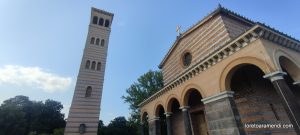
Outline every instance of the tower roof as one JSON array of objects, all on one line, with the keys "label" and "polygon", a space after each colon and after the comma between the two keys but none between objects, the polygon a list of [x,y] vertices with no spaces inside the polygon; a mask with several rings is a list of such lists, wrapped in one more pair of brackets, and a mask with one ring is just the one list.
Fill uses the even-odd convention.
[{"label": "tower roof", "polygon": [[104,14],[111,16],[114,16],[114,14],[104,10],[95,8],[96,7],[92,7],[92,11],[94,11]]}]

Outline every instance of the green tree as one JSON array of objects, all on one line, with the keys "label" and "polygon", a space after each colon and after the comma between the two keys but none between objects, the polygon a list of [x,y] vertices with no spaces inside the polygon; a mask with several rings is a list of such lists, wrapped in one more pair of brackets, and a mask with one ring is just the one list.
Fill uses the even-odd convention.
[{"label": "green tree", "polygon": [[121,97],[123,98],[125,103],[129,103],[131,112],[131,119],[137,123],[139,122],[139,113],[138,104],[142,103],[141,102],[149,97],[158,91],[163,88],[163,76],[161,72],[159,71],[153,71],[151,70],[146,73],[138,78],[137,82],[133,83],[126,91],[127,95]]},{"label": "green tree", "polygon": [[64,135],[64,128],[57,128],[59,129],[54,129],[53,135]]},{"label": "green tree", "polygon": [[110,122],[106,127],[101,120],[99,121],[98,130],[98,135],[138,135],[136,131],[137,129],[137,127],[131,122],[126,120],[125,117],[121,116],[119,117],[117,117]]},{"label": "green tree", "polygon": [[42,112],[40,116],[40,120],[41,124],[45,125],[43,130],[45,130],[41,132],[48,133],[52,133],[54,129],[59,128],[64,128],[66,123],[65,122],[64,118],[64,114],[60,113],[63,108],[63,105],[59,102],[52,100],[49,99],[45,101],[44,106]]},{"label": "green tree", "polygon": [[[53,100],[47,100],[43,103],[42,101],[30,101],[28,97],[24,96],[16,96],[16,97],[5,100],[0,107],[0,134],[2,133],[14,135],[15,134],[22,135],[26,135],[30,133],[35,133],[40,134],[44,133],[47,134],[51,134],[55,131],[53,129],[64,128],[65,126],[64,114],[60,113],[63,107],[61,103]],[[9,131],[11,133],[5,133]]]},{"label": "green tree", "polygon": [[118,117],[116,118],[110,122],[108,126],[107,127],[107,135],[136,135],[135,129],[134,126],[130,125],[128,121],[124,118],[126,117]]},{"label": "green tree", "polygon": [[141,76],[137,79],[137,82],[134,82],[126,91],[127,95],[122,96],[122,99],[123,97],[125,103],[129,103],[131,112],[131,117],[130,117],[128,122],[131,128],[135,130],[135,134],[140,134],[141,130],[139,130],[140,116],[139,106],[138,105],[143,101],[158,91],[163,88],[164,84],[163,83],[163,76],[161,72],[162,71],[153,71],[151,70]]},{"label": "green tree", "polygon": [[0,135],[22,135],[26,133],[26,126],[25,113],[23,113],[21,108],[17,106],[11,105],[0,106]]},{"label": "green tree", "polygon": [[107,134],[106,131],[107,133],[107,128],[104,124],[102,120],[99,120],[98,127],[98,135],[107,135]]}]

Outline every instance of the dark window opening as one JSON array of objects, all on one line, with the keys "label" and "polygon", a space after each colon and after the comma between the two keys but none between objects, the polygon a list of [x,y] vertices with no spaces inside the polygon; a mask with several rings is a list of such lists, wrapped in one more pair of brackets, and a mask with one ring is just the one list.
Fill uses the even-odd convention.
[{"label": "dark window opening", "polygon": [[183,55],[182,61],[184,66],[186,67],[190,65],[192,60],[192,56],[191,53],[187,52]]},{"label": "dark window opening", "polygon": [[91,85],[90,87],[89,85],[86,90],[85,97],[91,97],[92,89]]},{"label": "dark window opening", "polygon": [[104,46],[105,42],[103,38],[101,41],[101,46]]},{"label": "dark window opening", "polygon": [[90,65],[90,61],[88,59],[86,62],[85,69],[89,69]]},{"label": "dark window opening", "polygon": [[98,18],[99,17],[95,16],[93,18],[93,24],[97,24],[98,20]]},{"label": "dark window opening", "polygon": [[91,68],[93,70],[95,70],[96,64],[95,60],[94,62],[93,60]]},{"label": "dark window opening", "polygon": [[109,27],[109,22],[110,24],[109,20],[105,20],[105,27]]},{"label": "dark window opening", "polygon": [[104,20],[105,19],[101,18],[100,17],[98,25],[103,26],[104,22]]},{"label": "dark window opening", "polygon": [[97,70],[100,71],[101,69],[101,62],[98,62],[97,66]]},{"label": "dark window opening", "polygon": [[99,45],[100,39],[98,37],[96,40],[96,45]]},{"label": "dark window opening", "polygon": [[90,41],[90,44],[94,44],[95,40],[95,38],[93,36]]}]

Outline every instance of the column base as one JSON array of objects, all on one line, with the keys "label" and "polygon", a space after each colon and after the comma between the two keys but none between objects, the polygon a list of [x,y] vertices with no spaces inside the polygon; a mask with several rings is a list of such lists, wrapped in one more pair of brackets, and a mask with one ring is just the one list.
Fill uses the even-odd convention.
[{"label": "column base", "polygon": [[210,135],[244,135],[245,133],[243,126],[241,122],[239,114],[235,103],[233,99],[233,91],[226,91],[217,95],[203,99],[202,100],[202,101],[205,105],[205,113],[207,121],[208,131]]}]

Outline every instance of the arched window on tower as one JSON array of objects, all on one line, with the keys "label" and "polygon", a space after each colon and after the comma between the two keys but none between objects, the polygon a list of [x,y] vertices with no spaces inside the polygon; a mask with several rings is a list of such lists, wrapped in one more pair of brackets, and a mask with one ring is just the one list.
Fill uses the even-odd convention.
[{"label": "arched window on tower", "polygon": [[92,70],[95,70],[96,66],[96,62],[94,61],[93,60],[91,67]]},{"label": "arched window on tower", "polygon": [[105,40],[103,38],[101,41],[101,46],[104,46],[105,44]]},{"label": "arched window on tower", "polygon": [[103,26],[104,22],[104,19],[102,18],[100,18],[98,24],[98,25]]},{"label": "arched window on tower", "polygon": [[90,41],[90,44],[94,44],[95,40],[95,38],[93,36]]},{"label": "arched window on tower", "polygon": [[96,40],[96,45],[99,45],[100,39],[98,37]]},{"label": "arched window on tower", "polygon": [[90,65],[90,61],[88,59],[86,62],[85,69],[89,69]]},{"label": "arched window on tower", "polygon": [[109,22],[110,24],[109,20],[105,20],[105,27],[109,27]]},{"label": "arched window on tower", "polygon": [[101,62],[98,62],[97,65],[97,71],[100,71],[101,69]]},{"label": "arched window on tower", "polygon": [[93,18],[93,24],[97,24],[98,20],[98,18],[99,17],[95,16]]},{"label": "arched window on tower", "polygon": [[86,89],[85,97],[91,97],[92,91],[92,87],[90,86],[89,85]]}]

